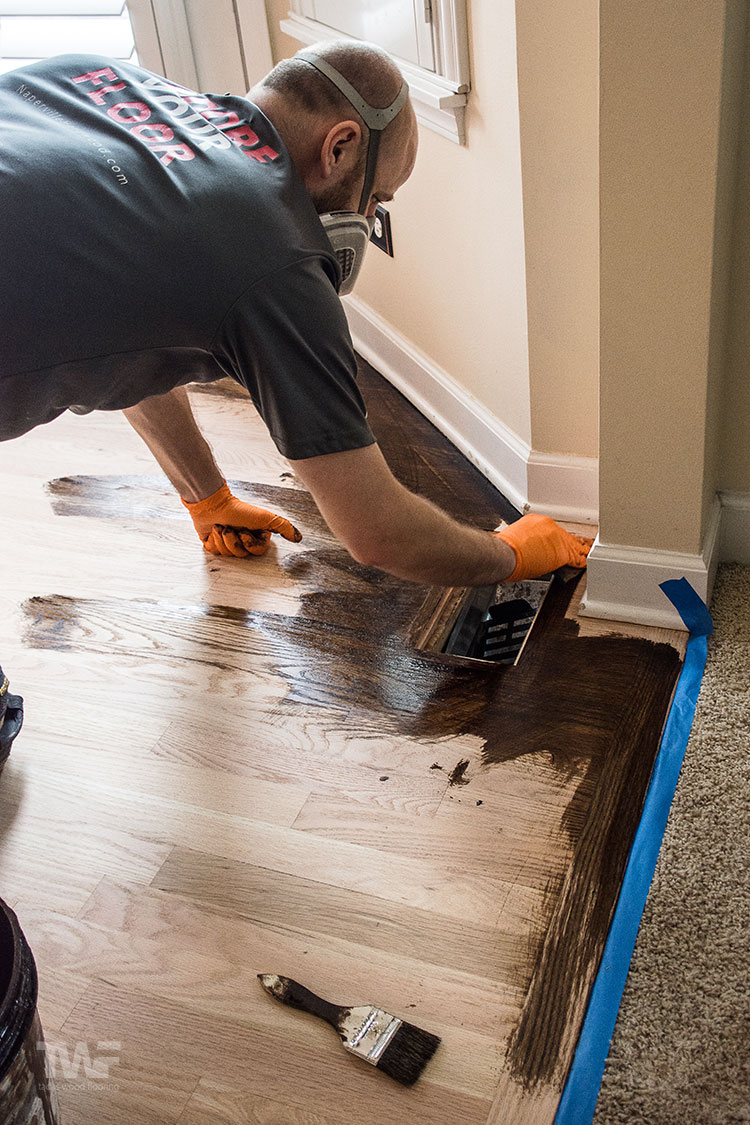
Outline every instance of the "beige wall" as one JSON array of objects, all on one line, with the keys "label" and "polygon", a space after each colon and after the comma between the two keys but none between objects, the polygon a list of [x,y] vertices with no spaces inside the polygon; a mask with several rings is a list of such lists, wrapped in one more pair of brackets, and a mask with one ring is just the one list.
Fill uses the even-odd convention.
[{"label": "beige wall", "polygon": [[722,371],[711,355],[711,307],[720,140],[725,5],[704,0],[628,0],[601,0],[600,204],[601,208],[601,387],[600,534],[603,542],[699,554],[705,524],[704,477],[715,487],[717,445],[713,420]]},{"label": "beige wall", "polygon": [[[357,295],[535,451],[596,456],[599,412],[601,541],[692,554],[700,553],[716,488],[750,491],[750,149],[750,90],[743,88],[747,0],[556,0],[470,0],[472,90],[467,117],[468,144],[462,148],[423,127],[416,171],[392,206],[396,259],[370,252]],[[266,0],[274,58],[293,53],[300,45],[277,30],[287,0]]]},{"label": "beige wall", "polygon": [[513,0],[481,0],[472,4],[472,90],[467,117],[468,145],[460,146],[424,127],[420,132],[420,150],[415,172],[390,206],[396,257],[392,260],[381,254],[369,254],[356,294],[523,440],[531,441],[521,173]]},{"label": "beige wall", "polygon": [[742,94],[735,220],[732,236],[733,251],[726,375],[720,437],[721,461],[718,484],[724,489],[750,493],[750,19],[743,44],[745,60],[744,88]]},{"label": "beige wall", "polygon": [[599,88],[598,57],[598,0],[518,0],[516,6],[526,268],[532,440],[535,451],[598,456],[599,235],[598,116]]},{"label": "beige wall", "polygon": [[[703,529],[705,534],[711,507],[718,489],[733,487],[724,482],[737,453],[733,442],[725,443],[722,432],[726,412],[734,416],[728,385],[733,282],[732,278],[736,228],[744,210],[742,192],[738,192],[739,150],[743,118],[746,42],[748,23],[747,0],[726,0],[720,123],[718,143],[714,259],[711,299],[711,323],[703,501]],[[739,416],[742,432],[737,432],[737,442],[745,451],[750,441],[750,408]]]},{"label": "beige wall", "polygon": [[[596,226],[597,0],[563,0],[551,15],[547,3],[520,4],[518,67],[515,0],[473,0],[470,6],[472,92],[467,113],[467,144],[461,147],[423,127],[415,172],[391,206],[396,258],[370,252],[356,294],[497,418],[535,450],[597,456],[597,327],[596,320],[598,247]],[[286,0],[266,0],[275,59],[294,52],[300,45],[276,30],[287,9]]]}]

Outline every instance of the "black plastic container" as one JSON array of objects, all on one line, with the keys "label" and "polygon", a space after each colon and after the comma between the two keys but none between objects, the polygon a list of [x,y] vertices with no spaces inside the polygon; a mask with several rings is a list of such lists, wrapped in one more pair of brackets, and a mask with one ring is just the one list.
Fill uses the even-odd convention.
[{"label": "black plastic container", "polygon": [[23,720],[23,701],[22,697],[10,693],[8,680],[0,666],[0,774],[2,774],[3,767],[10,753],[11,745],[21,728]]},{"label": "black plastic container", "polygon": [[37,1011],[37,975],[34,959],[14,912],[0,898],[0,1125],[60,1125],[59,1110],[44,1043],[42,1030]]}]

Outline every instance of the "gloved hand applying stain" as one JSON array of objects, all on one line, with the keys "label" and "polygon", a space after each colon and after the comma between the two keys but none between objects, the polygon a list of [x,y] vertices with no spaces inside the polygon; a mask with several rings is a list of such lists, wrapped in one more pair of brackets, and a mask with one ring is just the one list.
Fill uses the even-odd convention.
[{"label": "gloved hand applying stain", "polygon": [[516,556],[516,567],[506,581],[511,582],[540,577],[565,565],[582,568],[587,565],[587,556],[594,541],[565,531],[549,517],[536,514],[527,514],[495,535],[511,546]]},{"label": "gloved hand applying stain", "polygon": [[268,549],[272,533],[278,533],[291,542],[299,542],[303,536],[288,520],[265,509],[249,504],[234,497],[226,482],[214,493],[205,499],[195,502],[181,501],[190,514],[197,532],[207,552],[226,557],[242,557],[263,555]]}]

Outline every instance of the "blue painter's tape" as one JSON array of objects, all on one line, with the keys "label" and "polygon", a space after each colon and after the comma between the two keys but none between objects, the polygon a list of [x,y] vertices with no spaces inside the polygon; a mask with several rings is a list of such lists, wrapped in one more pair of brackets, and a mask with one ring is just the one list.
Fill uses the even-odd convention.
[{"label": "blue painter's tape", "polygon": [[589,1125],[593,1117],[606,1061],[643,911],[653,876],[692,725],[707,655],[707,638],[714,628],[708,608],[686,578],[661,583],[661,588],[680,614],[690,634],[684,663],[662,737],[639,826],[630,853],[618,901],[599,970],[592,991],[574,1059],[555,1119],[555,1125]]}]

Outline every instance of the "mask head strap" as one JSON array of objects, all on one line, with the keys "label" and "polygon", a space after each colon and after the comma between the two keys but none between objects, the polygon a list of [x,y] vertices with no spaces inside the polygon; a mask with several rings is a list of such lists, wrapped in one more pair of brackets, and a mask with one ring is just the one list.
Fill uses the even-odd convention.
[{"label": "mask head strap", "polygon": [[310,64],[332,82],[364,120],[369,132],[363,188],[359,203],[358,213],[365,214],[374,179],[381,134],[402,109],[408,97],[408,84],[404,80],[396,97],[387,107],[377,108],[366,102],[352,85],[333,67],[312,50],[304,49],[293,56]]}]

